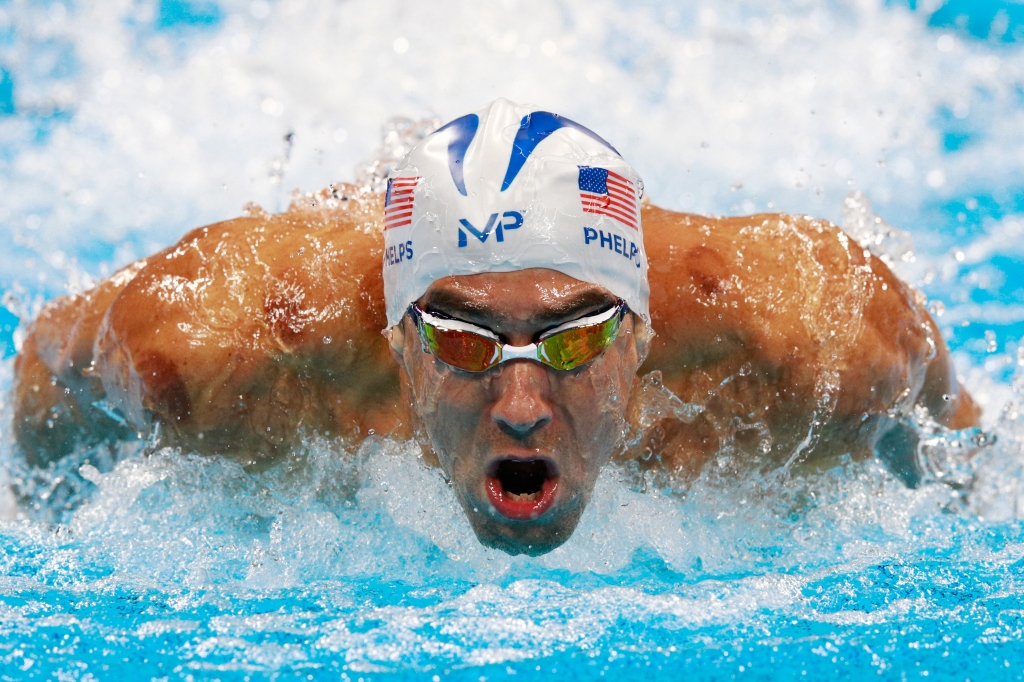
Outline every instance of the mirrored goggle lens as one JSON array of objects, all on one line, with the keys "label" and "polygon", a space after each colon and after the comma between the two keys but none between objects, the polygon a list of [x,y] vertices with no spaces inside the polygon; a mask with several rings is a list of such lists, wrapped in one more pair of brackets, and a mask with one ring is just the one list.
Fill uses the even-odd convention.
[{"label": "mirrored goggle lens", "polygon": [[592,360],[602,353],[615,339],[622,315],[617,314],[608,320],[598,324],[568,329],[539,342],[539,354],[542,361],[555,369],[564,370],[574,369]]},{"label": "mirrored goggle lens", "polygon": [[500,358],[500,348],[496,341],[465,331],[440,329],[426,322],[421,322],[421,337],[431,353],[443,362],[463,370],[481,372],[494,365]]}]

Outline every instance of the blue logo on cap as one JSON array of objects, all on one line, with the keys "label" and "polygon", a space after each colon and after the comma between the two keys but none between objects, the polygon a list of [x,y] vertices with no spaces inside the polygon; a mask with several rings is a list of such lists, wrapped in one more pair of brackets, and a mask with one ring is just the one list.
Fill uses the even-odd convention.
[{"label": "blue logo on cap", "polygon": [[464,161],[467,150],[474,137],[479,125],[479,117],[475,114],[469,114],[450,122],[436,131],[435,134],[446,130],[452,130],[448,146],[448,163],[451,175],[456,187],[463,196],[467,196],[464,177]]},{"label": "blue logo on cap", "polygon": [[[499,214],[495,213],[490,216],[483,230],[479,230],[466,219],[459,219],[465,231],[461,227],[458,232],[458,247],[466,247],[468,243],[466,231],[471,232],[482,244],[486,242],[493,229],[495,234],[496,242],[504,242],[504,230],[518,229],[523,223],[523,215],[516,211],[506,211],[501,215],[502,221],[498,220]],[[505,219],[511,219],[510,223],[505,221]]]},{"label": "blue logo on cap", "polygon": [[524,117],[514,140],[512,152],[506,174],[500,191],[504,191],[510,186],[529,157],[538,145],[551,134],[560,129],[565,128],[574,129],[588,136],[609,148],[616,154],[621,156],[618,151],[602,138],[587,128],[571,120],[549,112],[541,111],[536,111]]}]

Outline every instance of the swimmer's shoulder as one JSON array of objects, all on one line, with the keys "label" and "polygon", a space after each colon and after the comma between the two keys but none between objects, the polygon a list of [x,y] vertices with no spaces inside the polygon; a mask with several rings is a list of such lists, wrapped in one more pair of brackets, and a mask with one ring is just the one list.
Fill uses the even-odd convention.
[{"label": "swimmer's shoulder", "polygon": [[[840,229],[828,221],[801,215],[770,213],[733,217],[705,216],[674,212],[648,206],[643,212],[646,250],[648,255],[653,294],[676,292],[685,296],[741,308],[757,299],[769,304],[773,292],[795,293],[840,284],[870,261],[876,273],[891,277],[887,269]],[[798,297],[787,299],[794,304],[802,300]]]},{"label": "swimmer's shoulder", "polygon": [[819,320],[850,288],[850,277],[865,260],[864,251],[831,223],[806,217],[775,213],[736,217],[699,216],[650,207],[644,210],[645,241],[650,267],[652,321],[656,335],[649,360],[671,373],[718,366],[724,373],[749,361],[803,372],[794,358],[819,344],[817,340],[827,325]]},{"label": "swimmer's shoulder", "polygon": [[[159,308],[176,308],[201,302],[205,311],[237,311],[253,319],[263,315],[278,316],[285,299],[304,302],[302,307],[321,312],[342,300],[365,300],[382,297],[383,289],[380,267],[381,245],[379,217],[373,212],[373,200],[331,206],[318,194],[297,196],[287,211],[274,215],[254,206],[247,209],[247,215],[190,230],[175,244],[149,258],[145,266],[124,289],[115,305],[135,319],[137,306],[149,302]],[[377,324],[376,309],[369,314]]]},{"label": "swimmer's shoulder", "polygon": [[807,216],[782,213],[766,213],[732,217],[710,216],[672,211],[648,204],[642,212],[645,241],[651,261],[675,261],[681,256],[689,257],[717,255],[723,261],[734,260],[733,255],[749,251],[754,255],[772,254],[779,260],[796,257],[803,253],[814,256],[814,250],[834,244],[846,248],[851,240],[837,227],[828,221]]}]

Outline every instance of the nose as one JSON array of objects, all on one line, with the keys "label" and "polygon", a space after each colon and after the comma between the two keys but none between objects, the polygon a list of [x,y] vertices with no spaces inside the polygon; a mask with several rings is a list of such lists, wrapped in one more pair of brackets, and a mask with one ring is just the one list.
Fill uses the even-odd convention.
[{"label": "nose", "polygon": [[538,363],[530,360],[515,360],[502,367],[494,385],[497,394],[491,410],[491,416],[502,431],[516,438],[525,438],[540,429],[552,420],[552,411],[548,396],[549,383],[546,369]]}]

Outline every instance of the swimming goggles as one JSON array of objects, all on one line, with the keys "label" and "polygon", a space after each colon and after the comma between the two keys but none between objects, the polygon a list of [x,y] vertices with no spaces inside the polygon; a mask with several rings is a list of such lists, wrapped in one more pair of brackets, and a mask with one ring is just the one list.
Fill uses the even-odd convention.
[{"label": "swimming goggles", "polygon": [[445,318],[420,310],[416,304],[410,305],[409,312],[417,326],[424,352],[428,352],[450,366],[470,372],[483,372],[503,362],[518,359],[535,360],[555,369],[566,371],[575,369],[591,361],[602,353],[614,342],[628,307],[621,299],[614,306],[600,313],[569,322],[542,333],[536,342],[525,346],[513,346],[502,343],[493,331],[459,320]]}]

